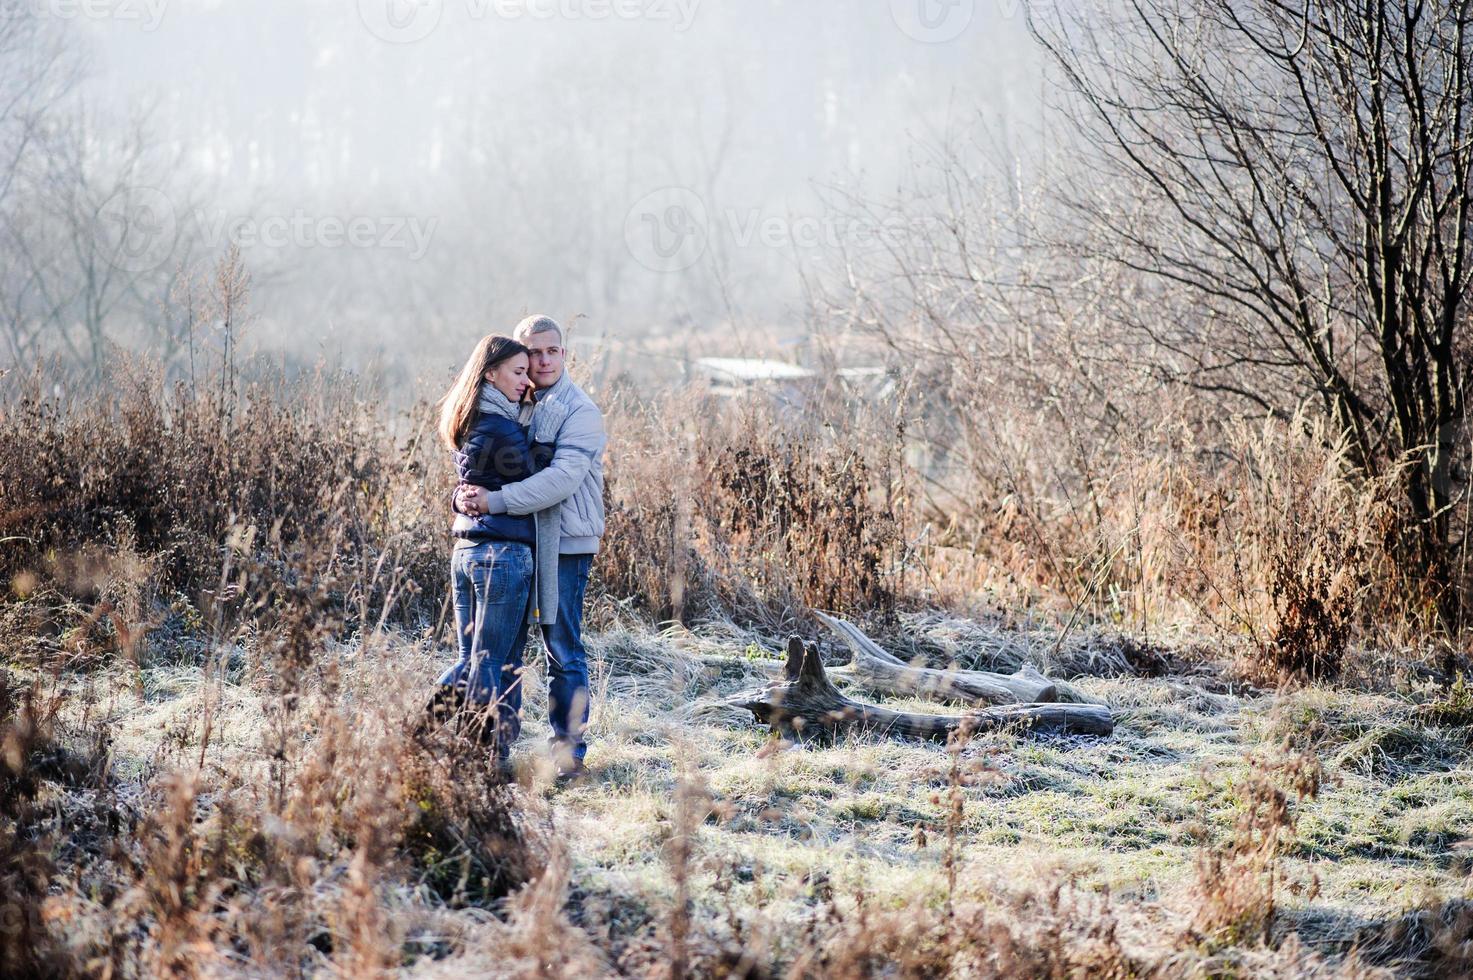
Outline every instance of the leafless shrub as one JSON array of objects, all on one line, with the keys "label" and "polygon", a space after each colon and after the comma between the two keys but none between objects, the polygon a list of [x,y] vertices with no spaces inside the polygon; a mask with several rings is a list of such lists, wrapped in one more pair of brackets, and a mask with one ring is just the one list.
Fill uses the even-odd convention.
[{"label": "leafless shrub", "polygon": [[1366,960],[1395,970],[1399,975],[1415,977],[1443,977],[1468,975],[1473,969],[1473,904],[1465,898],[1432,903],[1360,930],[1355,941],[1357,949]]},{"label": "leafless shrub", "polygon": [[[315,561],[331,573],[332,588],[315,600],[358,622],[373,614],[405,622],[438,614],[445,594],[443,501],[448,499],[448,474],[426,468],[417,437],[403,451],[346,379],[323,375],[315,385],[260,381],[223,395],[214,386],[164,388],[146,363],[119,365],[108,390],[84,390],[66,398],[47,394],[38,372],[0,410],[0,489],[7,504],[0,518],[7,545],[0,553],[0,576],[59,618],[57,633],[85,625],[84,647],[135,656],[143,637],[178,596],[189,609],[174,609],[220,630],[232,627],[245,607],[228,605],[228,597],[255,591],[240,578],[250,570],[272,583],[253,598],[265,608],[296,609],[281,590],[299,588],[300,579],[283,571],[322,544],[326,549]],[[80,602],[85,621],[77,624],[71,601]]]},{"label": "leafless shrub", "polygon": [[909,494],[898,461],[902,433],[873,420],[838,431],[759,397],[721,405],[686,393],[643,408],[621,407],[611,425],[620,441],[610,461],[610,530],[598,574],[604,590],[616,597],[636,597],[654,618],[696,620],[720,612],[777,629],[812,607],[834,609],[868,620],[889,621],[906,592],[904,532]]},{"label": "leafless shrub", "polygon": [[42,828],[42,804],[38,800],[44,780],[38,770],[54,750],[52,724],[61,704],[60,696],[41,697],[35,688],[17,689],[8,671],[0,670],[0,971],[9,976],[63,976],[76,967],[46,925],[43,907],[55,869],[50,853],[52,844]]},{"label": "leafless shrub", "polygon": [[416,810],[405,832],[404,849],[424,883],[450,904],[481,904],[507,896],[541,875],[555,855],[543,829],[505,781],[483,749],[467,739],[453,739],[447,742],[419,743],[407,755],[403,782],[407,798]]},{"label": "leafless shrub", "polygon": [[1313,749],[1274,758],[1258,757],[1249,759],[1249,774],[1236,789],[1238,811],[1231,840],[1222,848],[1206,848],[1199,854],[1197,872],[1197,909],[1192,928],[1209,939],[1231,945],[1265,941],[1276,914],[1279,889],[1288,886],[1299,892],[1307,886],[1288,878],[1282,866],[1282,854],[1293,839],[1298,816],[1296,808],[1316,797],[1325,774]]},{"label": "leafless shrub", "polygon": [[1269,665],[1282,674],[1315,677],[1334,676],[1358,626],[1366,625],[1368,609],[1384,613],[1388,589],[1399,584],[1393,541],[1399,520],[1395,480],[1357,481],[1341,447],[1326,449],[1322,426],[1267,428],[1243,445],[1243,455],[1252,478],[1254,516],[1243,535],[1257,552],[1253,560],[1267,575],[1263,587],[1269,600],[1268,638],[1261,648]]},{"label": "leafless shrub", "polygon": [[839,978],[896,976],[914,978],[962,974],[990,978],[1037,977],[1066,980],[1081,976],[1119,978],[1163,975],[1152,963],[1125,950],[1116,934],[1116,923],[1107,903],[1062,883],[1039,891],[1006,898],[995,908],[969,901],[948,912],[927,907],[896,910],[873,908],[864,895],[856,895],[852,912],[831,905],[827,914],[832,924],[798,954],[786,974],[791,977]]}]

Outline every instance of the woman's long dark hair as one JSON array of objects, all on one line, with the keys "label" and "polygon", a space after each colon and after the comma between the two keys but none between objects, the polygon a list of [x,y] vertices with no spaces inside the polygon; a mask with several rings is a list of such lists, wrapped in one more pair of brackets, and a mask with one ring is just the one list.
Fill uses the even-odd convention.
[{"label": "woman's long dark hair", "polygon": [[485,374],[499,364],[519,354],[530,354],[526,346],[508,337],[497,335],[486,335],[477,345],[455,381],[440,401],[438,433],[447,447],[454,450],[460,447],[475,417],[481,386],[485,381]]}]

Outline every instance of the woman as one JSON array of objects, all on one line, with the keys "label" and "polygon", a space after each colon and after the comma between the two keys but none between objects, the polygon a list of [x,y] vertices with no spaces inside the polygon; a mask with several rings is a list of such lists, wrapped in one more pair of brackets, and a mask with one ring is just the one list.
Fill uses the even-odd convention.
[{"label": "woman", "polygon": [[[517,644],[525,641],[524,625],[532,579],[535,530],[532,516],[499,515],[457,516],[452,532],[456,540],[451,565],[459,660],[441,676],[429,709],[435,721],[442,721],[464,708],[477,709],[471,720],[476,737],[494,744],[499,759],[505,760],[519,727],[516,713],[503,696],[520,679],[504,671]],[[528,388],[528,348],[510,338],[492,335],[482,339],[441,403],[439,435],[455,456],[461,482],[496,489],[529,477],[533,470],[528,436],[519,422],[519,405]],[[490,721],[493,708],[498,722]]]}]

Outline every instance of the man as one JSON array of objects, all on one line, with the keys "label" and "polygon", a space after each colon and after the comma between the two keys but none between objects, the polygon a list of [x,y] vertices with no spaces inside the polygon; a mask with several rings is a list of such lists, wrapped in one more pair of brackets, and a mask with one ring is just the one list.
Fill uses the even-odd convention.
[{"label": "man", "polygon": [[[583,773],[586,748],[584,737],[589,715],[589,685],[585,651],[581,636],[584,597],[593,558],[605,529],[602,458],[606,442],[602,412],[566,373],[566,353],[563,330],[553,318],[539,315],[523,319],[512,335],[530,351],[529,376],[535,387],[535,402],[530,412],[531,440],[536,448],[551,446],[551,462],[529,478],[494,492],[470,484],[458,487],[453,507],[464,514],[536,514],[536,569],[528,620],[516,648],[514,668],[519,669],[526,628],[534,622],[540,626],[548,655],[550,719],[560,779],[575,778]],[[513,710],[520,712],[521,685],[513,685],[509,695]]]}]

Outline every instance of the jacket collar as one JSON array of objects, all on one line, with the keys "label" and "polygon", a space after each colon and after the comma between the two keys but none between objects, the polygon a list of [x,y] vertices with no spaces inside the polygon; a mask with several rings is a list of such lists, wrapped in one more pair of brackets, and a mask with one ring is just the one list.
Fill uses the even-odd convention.
[{"label": "jacket collar", "polygon": [[535,401],[539,404],[549,401],[555,401],[565,397],[569,389],[574,387],[566,367],[558,380],[549,388],[544,391],[535,392]]},{"label": "jacket collar", "polygon": [[523,419],[525,424],[530,424],[533,441],[548,443],[554,442],[563,422],[575,403],[576,393],[580,390],[565,372],[561,378],[544,392],[539,393],[529,410],[524,410]]}]

